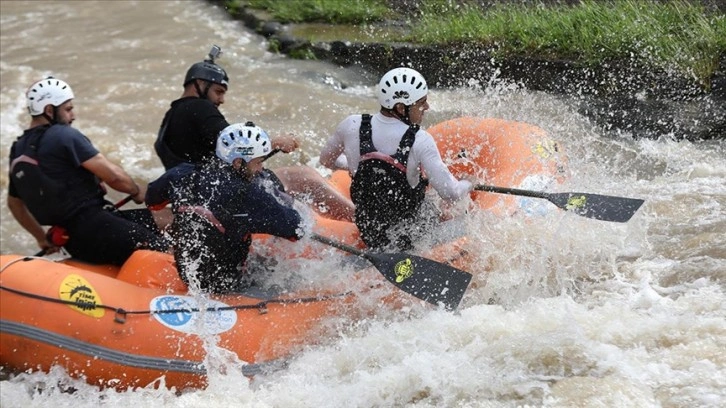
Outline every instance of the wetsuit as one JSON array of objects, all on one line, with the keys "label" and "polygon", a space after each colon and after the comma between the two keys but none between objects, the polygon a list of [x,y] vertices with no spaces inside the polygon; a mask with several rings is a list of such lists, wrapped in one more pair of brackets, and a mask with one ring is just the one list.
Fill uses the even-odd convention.
[{"label": "wetsuit", "polygon": [[[171,107],[166,113],[161,125],[154,147],[166,170],[170,169],[182,163],[198,164],[207,162],[213,158],[216,159],[216,143],[219,133],[229,125],[225,118],[216,106],[210,100],[197,97],[185,97],[172,102]],[[264,169],[261,175],[274,181],[279,187],[284,189],[282,183],[276,175],[270,169]]]},{"label": "wetsuit", "polygon": [[251,243],[251,233],[263,233],[294,240],[302,237],[301,216],[292,206],[292,198],[281,192],[274,184],[264,177],[256,177],[250,182],[230,166],[217,159],[213,159],[202,165],[182,164],[168,171],[148,187],[146,201],[151,207],[164,206],[171,201],[174,217],[171,232],[175,242],[174,254],[180,276],[188,284],[213,293],[221,293],[239,290],[247,283],[244,268]]},{"label": "wetsuit", "polygon": [[209,100],[196,97],[184,97],[173,102],[164,117],[154,147],[166,170],[184,162],[191,163],[200,163],[214,156],[218,134],[229,124],[216,106]]}]

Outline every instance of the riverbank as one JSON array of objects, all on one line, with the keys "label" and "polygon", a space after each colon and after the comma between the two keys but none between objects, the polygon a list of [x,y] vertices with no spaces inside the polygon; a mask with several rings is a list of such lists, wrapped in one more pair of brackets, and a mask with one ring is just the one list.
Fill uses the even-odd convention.
[{"label": "riverbank", "polygon": [[434,87],[460,86],[474,82],[485,85],[494,81],[512,83],[534,90],[575,97],[577,110],[602,128],[606,133],[618,136],[624,134],[635,138],[668,136],[677,139],[700,140],[726,137],[726,50],[721,52],[717,68],[704,86],[704,80],[673,70],[645,64],[639,58],[613,59],[586,64],[562,57],[514,54],[504,56],[493,47],[463,41],[444,44],[418,44],[394,41],[406,37],[417,14],[415,8],[420,2],[412,0],[388,1],[409,9],[409,18],[364,25],[335,25],[323,23],[279,23],[270,13],[245,6],[245,1],[208,0],[226,9],[231,16],[244,22],[245,26],[268,38],[271,50],[297,58],[321,59],[342,66],[359,65],[379,77],[390,68],[404,64],[419,70]]}]

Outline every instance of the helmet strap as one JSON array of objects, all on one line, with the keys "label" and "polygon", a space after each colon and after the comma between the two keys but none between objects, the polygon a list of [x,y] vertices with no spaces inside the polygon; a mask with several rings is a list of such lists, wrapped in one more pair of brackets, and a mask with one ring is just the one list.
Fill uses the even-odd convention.
[{"label": "helmet strap", "polygon": [[410,106],[406,105],[404,105],[405,109],[405,118],[401,118],[401,120],[405,123],[410,126],[411,125],[410,118]]},{"label": "helmet strap", "polygon": [[236,170],[242,175],[244,179],[248,180],[252,179],[254,175],[251,171],[247,163],[244,159],[239,159],[239,167],[236,167]]},{"label": "helmet strap", "polygon": [[203,92],[202,89],[201,89],[197,80],[194,80],[194,85],[199,97],[202,99],[208,99],[208,92],[211,87],[211,83],[207,81],[203,81],[207,84],[206,85]]},{"label": "helmet strap", "polygon": [[42,115],[51,125],[57,124],[57,120],[56,119],[58,115],[58,108],[54,106],[51,105],[53,109],[53,117],[51,117],[46,113],[44,108]]},{"label": "helmet strap", "polygon": [[390,113],[401,121],[410,126],[411,125],[410,118],[410,108],[408,105],[404,105],[404,115],[401,115],[398,111],[395,106],[391,109],[387,109]]}]

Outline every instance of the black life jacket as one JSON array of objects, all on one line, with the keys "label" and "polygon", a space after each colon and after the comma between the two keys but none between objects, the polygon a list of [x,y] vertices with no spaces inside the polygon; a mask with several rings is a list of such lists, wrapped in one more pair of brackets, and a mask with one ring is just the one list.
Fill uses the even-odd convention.
[{"label": "black life jacket", "polygon": [[80,204],[88,200],[78,200],[78,197],[86,197],[90,200],[102,198],[103,193],[97,185],[87,185],[70,181],[62,182],[49,177],[42,171],[39,163],[38,150],[43,138],[50,126],[44,126],[33,130],[20,137],[13,143],[10,154],[11,160],[9,173],[17,193],[31,213],[41,225],[50,225],[61,224],[83,208]]},{"label": "black life jacket", "polygon": [[[411,125],[402,138],[396,152],[392,157],[376,151],[372,141],[371,116],[363,113],[360,131],[360,162],[351,184],[351,198],[356,206],[355,219],[363,240],[369,248],[378,248],[391,244],[387,234],[392,228],[400,226],[405,223],[413,223],[423,203],[428,182],[422,175],[416,187],[411,187],[406,176],[406,167],[419,125]],[[411,245],[410,239],[403,234],[395,245],[402,249],[408,249]]]},{"label": "black life jacket", "polygon": [[174,110],[173,107],[165,114],[154,145],[155,150],[165,169],[168,170],[178,165],[187,161],[176,154],[169,148],[165,141],[165,135]]}]

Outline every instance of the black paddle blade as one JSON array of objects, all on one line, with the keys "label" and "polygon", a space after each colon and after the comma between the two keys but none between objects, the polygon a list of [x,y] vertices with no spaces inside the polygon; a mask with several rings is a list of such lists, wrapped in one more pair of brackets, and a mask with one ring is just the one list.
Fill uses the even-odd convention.
[{"label": "black paddle blade", "polygon": [[466,272],[426,258],[404,253],[364,253],[363,256],[373,264],[383,276],[401,290],[429,303],[437,305],[442,304],[449,310],[453,310],[457,308],[470,282],[472,275]]},{"label": "black paddle blade", "polygon": [[547,199],[558,207],[585,217],[606,221],[619,222],[623,223],[629,221],[631,218],[644,202],[645,200],[585,193],[577,193],[569,192],[567,193],[549,193],[545,195]]}]

